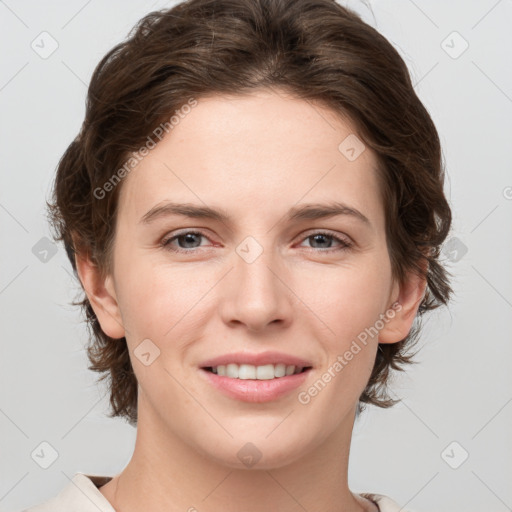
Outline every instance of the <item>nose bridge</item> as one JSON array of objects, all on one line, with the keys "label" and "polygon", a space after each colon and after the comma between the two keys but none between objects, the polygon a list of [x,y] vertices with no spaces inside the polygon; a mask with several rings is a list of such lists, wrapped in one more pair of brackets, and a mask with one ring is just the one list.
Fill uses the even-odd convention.
[{"label": "nose bridge", "polygon": [[282,322],[288,320],[291,311],[287,289],[279,277],[280,264],[278,255],[271,245],[272,236],[258,239],[252,236],[248,236],[237,245],[233,257],[234,270],[230,274],[231,283],[229,295],[224,297],[224,320],[228,322],[236,321],[243,323],[252,330],[258,330],[270,323],[278,320]]}]

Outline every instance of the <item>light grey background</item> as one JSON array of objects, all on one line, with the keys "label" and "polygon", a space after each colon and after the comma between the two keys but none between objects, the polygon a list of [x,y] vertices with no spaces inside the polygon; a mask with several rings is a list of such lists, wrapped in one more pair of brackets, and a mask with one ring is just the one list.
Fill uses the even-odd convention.
[{"label": "light grey background", "polygon": [[[417,92],[434,119],[441,136],[448,175],[446,189],[455,217],[450,251],[446,252],[454,278],[455,298],[450,308],[432,314],[426,322],[418,364],[396,379],[394,393],[405,400],[388,411],[370,407],[356,422],[351,453],[349,482],[352,490],[384,493],[414,511],[460,512],[512,510],[512,377],[510,372],[512,300],[512,178],[510,154],[512,135],[512,2],[508,0],[455,1],[379,0],[367,4],[354,0],[342,3],[355,9],[393,43],[408,64]],[[59,158],[78,131],[83,118],[85,91],[95,65],[111,47],[122,40],[136,21],[151,10],[171,6],[171,2],[55,0],[47,2],[0,0],[1,73],[0,78],[1,133],[0,242],[0,305],[2,335],[0,365],[0,511],[14,511],[45,500],[64,487],[75,472],[112,475],[124,469],[134,448],[135,430],[121,420],[106,418],[108,399],[88,368],[84,350],[87,333],[77,308],[69,305],[79,291],[62,245],[44,255],[39,241],[49,234],[44,207]],[[45,441],[54,447],[59,456],[48,469],[42,469],[30,455]],[[51,48],[49,36],[39,35],[46,30],[59,45],[53,54],[43,59],[31,46]],[[470,45],[461,55],[465,40]]]}]

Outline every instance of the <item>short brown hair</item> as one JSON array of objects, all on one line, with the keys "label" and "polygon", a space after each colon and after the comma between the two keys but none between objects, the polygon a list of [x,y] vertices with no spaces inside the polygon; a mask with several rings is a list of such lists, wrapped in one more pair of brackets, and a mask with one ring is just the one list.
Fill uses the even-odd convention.
[{"label": "short brown hair", "polygon": [[[97,65],[89,85],[85,118],[79,133],[67,149],[58,164],[52,200],[48,205],[49,219],[56,231],[55,240],[62,240],[76,275],[75,252],[89,256],[104,277],[111,272],[117,203],[122,182],[107,194],[97,193],[127,161],[170,116],[190,99],[220,94],[246,94],[257,88],[279,88],[298,98],[324,105],[353,122],[359,137],[378,155],[380,188],[385,208],[387,244],[393,276],[401,282],[411,270],[426,278],[427,288],[412,329],[406,338],[396,343],[379,345],[371,378],[359,399],[358,412],[368,403],[388,408],[398,402],[387,397],[386,386],[391,369],[403,371],[400,365],[412,363],[411,347],[417,340],[421,325],[416,322],[424,312],[448,303],[451,293],[447,271],[439,261],[440,249],[451,227],[451,211],[443,192],[444,168],[438,134],[429,114],[415,93],[406,65],[392,45],[355,13],[332,0],[189,0],[165,10],[151,12],[139,21],[125,40],[109,51]],[[82,300],[73,304],[82,306],[92,338],[87,349],[91,369],[101,373],[100,381],[109,376],[111,415],[125,417],[133,425],[137,420],[137,383],[130,361],[126,340],[114,340],[103,332],[87,297],[83,293]]]}]

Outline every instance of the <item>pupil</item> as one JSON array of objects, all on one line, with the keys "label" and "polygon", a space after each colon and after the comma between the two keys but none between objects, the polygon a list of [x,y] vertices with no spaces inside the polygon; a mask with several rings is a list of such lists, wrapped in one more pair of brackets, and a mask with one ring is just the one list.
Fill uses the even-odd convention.
[{"label": "pupil", "polygon": [[[192,243],[193,245],[194,241],[193,238],[198,236],[198,234],[190,233],[186,234],[179,237],[180,241],[185,240],[185,244]],[[188,245],[187,248],[190,248]]]},{"label": "pupil", "polygon": [[313,237],[312,237],[315,242],[318,242],[319,237],[320,238],[320,242],[321,244],[321,239],[324,239],[325,242],[329,237],[327,235],[317,234],[318,235],[313,235]]}]

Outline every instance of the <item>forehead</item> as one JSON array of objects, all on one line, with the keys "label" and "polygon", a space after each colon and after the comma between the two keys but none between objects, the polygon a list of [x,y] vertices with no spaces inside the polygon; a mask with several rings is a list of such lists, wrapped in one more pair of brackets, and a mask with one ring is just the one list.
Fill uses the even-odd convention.
[{"label": "forehead", "polygon": [[[377,217],[382,213],[377,180],[377,158],[373,151],[361,144],[351,123],[324,106],[279,93],[260,90],[244,96],[212,96],[198,99],[196,106],[190,109],[124,179],[120,197],[119,214],[129,218],[130,223],[135,222],[157,203],[168,200],[216,205],[229,210],[235,215],[249,214],[248,209],[258,210],[259,215],[280,213],[280,206],[287,209],[297,203],[330,200],[344,201],[361,210],[369,217]],[[348,159],[347,146],[355,146],[357,158]]]}]

